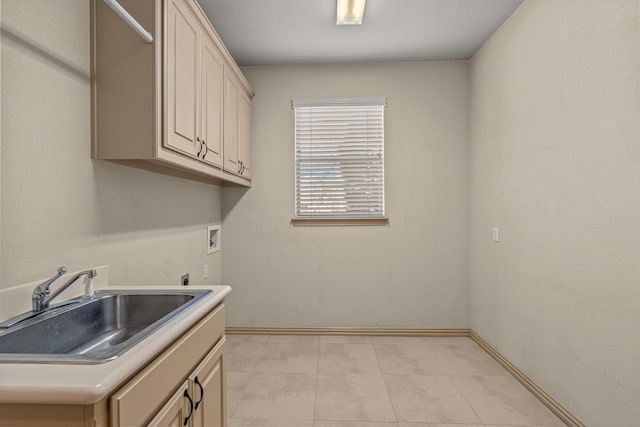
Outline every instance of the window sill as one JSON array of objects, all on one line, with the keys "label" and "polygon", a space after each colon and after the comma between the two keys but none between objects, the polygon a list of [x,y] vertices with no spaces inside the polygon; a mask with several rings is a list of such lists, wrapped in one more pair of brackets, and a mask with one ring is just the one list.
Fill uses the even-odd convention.
[{"label": "window sill", "polygon": [[295,218],[291,219],[291,224],[296,227],[323,226],[383,226],[388,225],[390,218],[384,217],[382,218]]}]

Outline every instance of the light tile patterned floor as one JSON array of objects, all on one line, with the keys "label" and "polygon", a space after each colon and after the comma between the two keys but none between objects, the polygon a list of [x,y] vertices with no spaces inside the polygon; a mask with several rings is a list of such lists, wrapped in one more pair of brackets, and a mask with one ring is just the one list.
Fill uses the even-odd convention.
[{"label": "light tile patterned floor", "polygon": [[335,336],[255,335],[228,335],[226,356],[227,376],[227,414],[229,427],[509,427],[513,426],[542,427],[565,426],[562,422],[474,342],[467,338]]}]

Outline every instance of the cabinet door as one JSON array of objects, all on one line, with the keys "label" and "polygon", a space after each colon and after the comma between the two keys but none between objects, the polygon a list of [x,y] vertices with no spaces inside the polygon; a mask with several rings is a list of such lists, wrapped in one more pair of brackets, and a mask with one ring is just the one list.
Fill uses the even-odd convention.
[{"label": "cabinet door", "polygon": [[241,91],[239,99],[238,144],[238,157],[240,164],[240,175],[246,178],[251,178],[251,100]]},{"label": "cabinet door", "polygon": [[167,60],[166,134],[165,146],[181,153],[196,157],[201,148],[198,135],[198,106],[199,50],[200,24],[191,9],[184,0],[169,0],[168,9]]},{"label": "cabinet door", "polygon": [[239,174],[240,170],[238,159],[238,122],[239,118],[238,103],[240,91],[240,86],[231,72],[225,69],[225,91],[224,96],[225,100],[224,115],[224,170],[234,174]]},{"label": "cabinet door", "polygon": [[181,386],[147,425],[155,427],[182,427],[186,425],[185,421],[192,413],[193,409],[189,400],[185,395],[185,391],[188,391],[188,381],[185,381]]},{"label": "cabinet door", "polygon": [[225,420],[225,405],[224,362],[223,354],[224,350],[224,337],[205,358],[189,378],[192,385],[196,406],[193,416],[193,427],[222,427],[226,425]]},{"label": "cabinet door", "polygon": [[205,145],[202,161],[217,166],[222,166],[223,116],[224,101],[223,97],[224,87],[224,62],[221,54],[209,35],[203,33],[201,49],[201,118],[200,122],[201,126],[200,135]]}]

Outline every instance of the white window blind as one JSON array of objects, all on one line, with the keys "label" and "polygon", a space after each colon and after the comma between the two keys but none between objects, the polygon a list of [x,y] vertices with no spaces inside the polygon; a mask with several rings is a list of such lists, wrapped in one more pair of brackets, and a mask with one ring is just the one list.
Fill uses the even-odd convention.
[{"label": "white window blind", "polygon": [[295,183],[296,199],[295,213],[298,218],[384,218],[384,116],[385,98],[293,100],[295,114]]}]

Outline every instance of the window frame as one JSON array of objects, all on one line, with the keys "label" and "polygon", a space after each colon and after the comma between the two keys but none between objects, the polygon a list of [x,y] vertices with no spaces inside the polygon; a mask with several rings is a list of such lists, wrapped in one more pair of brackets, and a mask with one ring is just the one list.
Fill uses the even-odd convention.
[{"label": "window frame", "polygon": [[[294,124],[293,128],[294,140],[293,148],[294,152],[294,214],[290,224],[297,226],[320,226],[387,225],[389,220],[386,214],[386,197],[385,150],[385,110],[387,103],[386,97],[370,97],[366,98],[335,98],[313,99],[292,99],[292,109],[294,113]],[[319,215],[299,216],[298,186],[299,178],[298,132],[297,113],[296,108],[301,107],[365,107],[368,106],[377,106],[382,107],[382,142],[381,146],[382,152],[382,215],[342,216],[336,215],[323,216]]]}]

